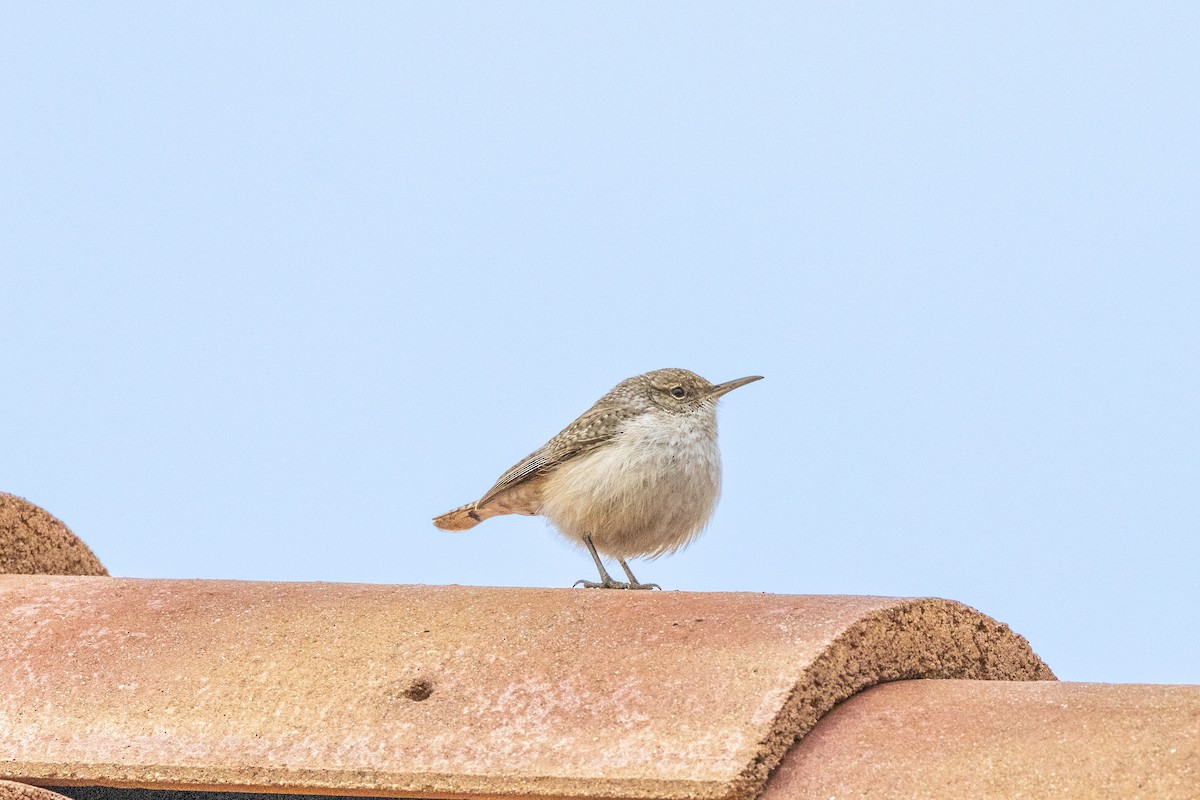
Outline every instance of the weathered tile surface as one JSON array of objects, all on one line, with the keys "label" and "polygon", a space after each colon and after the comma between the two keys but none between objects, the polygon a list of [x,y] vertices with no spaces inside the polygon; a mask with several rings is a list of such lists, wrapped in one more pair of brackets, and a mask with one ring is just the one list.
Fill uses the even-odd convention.
[{"label": "weathered tile surface", "polygon": [[866,798],[881,800],[928,800],[1050,798],[1193,800],[1200,797],[1200,686],[1127,685],[1044,682],[1004,683],[973,681],[908,681],[878,686],[854,697],[824,717],[787,755],[769,783],[761,800],[816,800]]},{"label": "weathered tile surface", "polygon": [[549,796],[607,798],[746,798],[755,795],[782,754],[826,710],[866,685],[911,677],[1046,679],[1053,677],[1020,636],[960,604],[940,600],[679,593],[0,576],[0,777],[118,785],[426,796]]}]

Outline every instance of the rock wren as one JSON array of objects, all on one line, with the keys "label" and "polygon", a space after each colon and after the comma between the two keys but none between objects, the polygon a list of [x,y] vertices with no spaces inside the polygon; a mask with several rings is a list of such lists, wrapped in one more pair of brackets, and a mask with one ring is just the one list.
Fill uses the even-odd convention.
[{"label": "rock wren", "polygon": [[[657,589],[657,585],[638,583],[625,560],[629,558],[662,556],[685,547],[704,529],[715,508],[721,487],[721,466],[717,438],[716,408],[719,397],[762,376],[751,376],[716,385],[685,369],[660,369],[624,380],[551,440],[503,474],[480,499],[434,518],[434,525],[444,530],[463,531],[490,517],[507,514],[542,515],[568,539],[587,547],[600,573],[600,582],[578,581],[587,588]],[[613,581],[602,563],[600,553],[618,560],[629,582]]]}]

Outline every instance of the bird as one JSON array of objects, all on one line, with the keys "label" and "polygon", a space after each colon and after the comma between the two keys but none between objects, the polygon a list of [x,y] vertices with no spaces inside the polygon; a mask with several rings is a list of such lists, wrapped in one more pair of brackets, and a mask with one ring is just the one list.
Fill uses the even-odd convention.
[{"label": "bird", "polygon": [[[705,529],[715,509],[721,490],[722,471],[717,436],[717,402],[722,396],[763,376],[750,376],[715,385],[687,369],[657,369],[622,381],[548,442],[506,471],[481,498],[432,519],[438,529],[462,532],[492,517],[510,514],[541,515],[568,540],[586,547],[599,573],[600,581],[579,580],[575,586],[605,589],[656,589],[658,584],[638,582],[626,560],[633,558],[654,558],[683,549]],[[628,580],[614,580],[604,566],[601,555],[617,560]]]}]

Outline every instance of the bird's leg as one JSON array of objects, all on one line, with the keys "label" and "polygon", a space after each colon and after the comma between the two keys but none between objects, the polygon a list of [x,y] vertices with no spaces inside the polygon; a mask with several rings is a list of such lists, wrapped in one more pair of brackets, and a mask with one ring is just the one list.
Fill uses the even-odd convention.
[{"label": "bird's leg", "polygon": [[583,541],[587,547],[600,574],[601,582],[594,582],[583,580],[578,581],[573,585],[577,586],[581,585],[585,588],[617,588],[622,589],[631,588],[630,584],[614,581],[607,572],[593,544],[590,536],[584,536]]},{"label": "bird's leg", "polygon": [[633,574],[630,568],[624,559],[618,559],[619,564],[623,569],[629,580],[629,589],[661,589],[660,585],[651,583],[644,584],[639,582]]}]

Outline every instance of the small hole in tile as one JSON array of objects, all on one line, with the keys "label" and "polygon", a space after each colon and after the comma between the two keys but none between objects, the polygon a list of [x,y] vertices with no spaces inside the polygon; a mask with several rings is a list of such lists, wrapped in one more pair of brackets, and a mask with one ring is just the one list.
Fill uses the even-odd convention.
[{"label": "small hole in tile", "polygon": [[414,701],[423,701],[429,698],[433,691],[433,686],[430,681],[423,679],[417,679],[412,682],[402,693],[404,697]]}]

